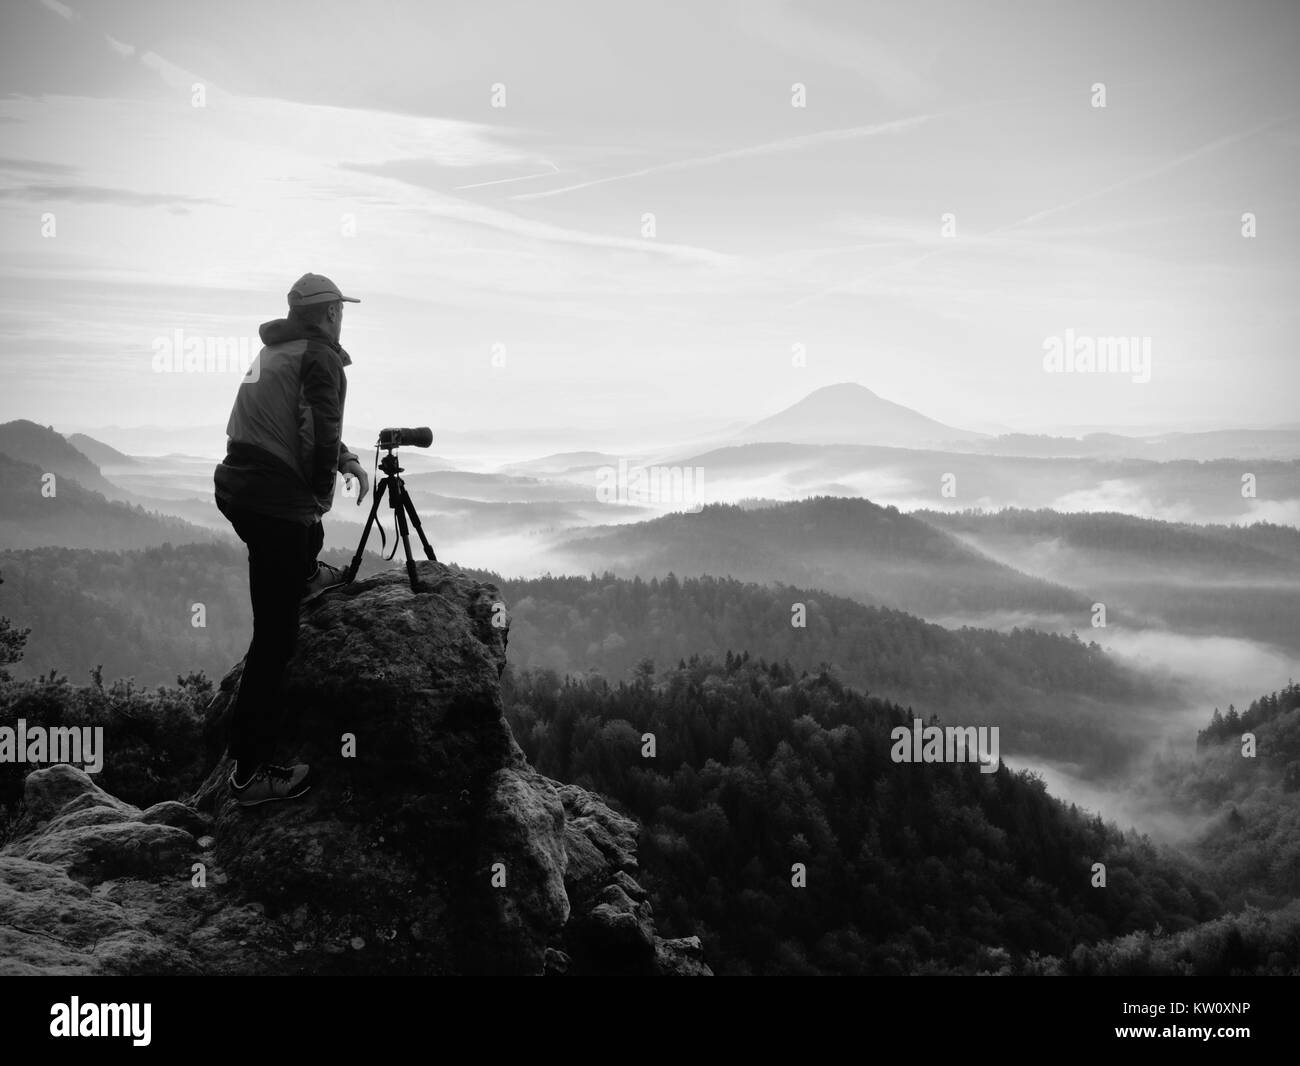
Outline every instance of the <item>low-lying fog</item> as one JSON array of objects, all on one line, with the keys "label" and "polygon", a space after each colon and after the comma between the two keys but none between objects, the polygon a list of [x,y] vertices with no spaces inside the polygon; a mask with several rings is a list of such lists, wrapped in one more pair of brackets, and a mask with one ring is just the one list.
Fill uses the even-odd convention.
[{"label": "low-lying fog", "polygon": [[[1136,722],[1136,742],[1145,746],[1137,766],[1158,752],[1183,755],[1194,751],[1196,731],[1204,727],[1215,707],[1244,709],[1253,699],[1283,686],[1298,673],[1295,657],[1273,645],[1236,637],[1192,635],[1170,631],[1159,620],[1146,618],[1147,628],[1113,624],[1105,629],[1092,629],[1088,619],[1001,611],[995,614],[934,617],[929,620],[954,628],[967,624],[1006,631],[1017,625],[1064,633],[1073,631],[1142,670],[1179,680],[1187,696],[1181,709],[1152,711]],[[556,473],[572,490],[592,486],[592,500],[573,496],[510,501],[508,486],[484,482],[475,499],[448,499],[425,494],[445,481],[428,482],[413,491],[426,530],[440,559],[516,578],[585,570],[551,556],[548,548],[570,528],[650,519],[666,509],[601,505],[594,497],[595,468],[589,465]],[[786,499],[817,494],[860,495],[905,509],[942,504],[918,497],[915,473],[904,465],[835,471],[800,469],[797,463],[782,469],[706,470],[700,494],[704,502],[759,497]],[[1076,766],[1017,756],[1013,737],[1002,738],[1007,765],[1040,773],[1054,795],[1171,842],[1184,839],[1202,828],[1202,820],[1150,803],[1125,780],[1084,778]],[[156,501],[153,506],[223,530],[226,526],[210,503],[212,460],[176,454],[145,459],[132,468],[106,469],[105,473],[129,491]],[[1068,498],[1073,510],[1143,511],[1150,503],[1130,487],[1110,483]],[[1001,559],[1010,566],[1076,586],[1086,578],[1073,560],[1043,549]],[[408,477],[443,467],[488,473],[500,467],[500,455],[431,456],[410,449],[402,454]],[[353,548],[369,504],[359,508],[341,492],[326,526],[329,547]],[[1291,500],[1251,517],[1295,522]],[[964,501],[961,506],[998,506],[1017,501]],[[1205,514],[1170,514],[1162,517],[1206,519]],[[391,533],[391,510],[381,512]],[[1001,553],[977,545],[995,558]],[[369,472],[371,454],[363,456]]]},{"label": "low-lying fog", "polygon": [[[1195,752],[1196,733],[1207,725],[1214,708],[1226,712],[1230,704],[1243,712],[1252,700],[1283,687],[1298,674],[1296,659],[1271,645],[1234,638],[1192,636],[1157,630],[1142,630],[1109,637],[1080,632],[1081,639],[1094,639],[1111,653],[1141,669],[1181,678],[1192,697],[1183,708],[1150,715],[1141,723],[1145,748],[1128,777],[1103,781],[1081,777],[1076,766],[1014,755],[1004,756],[1004,762],[1015,770],[1028,769],[1041,775],[1052,795],[1096,812],[1126,828],[1132,826],[1170,844],[1185,841],[1201,833],[1209,819],[1167,806],[1136,786],[1144,780],[1144,768],[1154,756],[1188,756]],[[1004,740],[1004,748],[1014,748]]]}]

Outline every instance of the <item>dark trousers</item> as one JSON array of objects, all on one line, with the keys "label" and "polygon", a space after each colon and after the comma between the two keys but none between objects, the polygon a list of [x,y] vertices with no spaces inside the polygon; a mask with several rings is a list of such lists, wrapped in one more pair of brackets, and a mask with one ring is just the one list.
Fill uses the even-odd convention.
[{"label": "dark trousers", "polygon": [[250,595],[253,614],[253,634],[231,716],[228,738],[228,754],[238,762],[242,774],[271,759],[277,742],[278,692],[284,669],[294,652],[297,640],[299,605],[308,578],[313,574],[323,539],[323,525],[319,522],[310,525],[269,517],[217,500],[217,505],[248,549]]}]

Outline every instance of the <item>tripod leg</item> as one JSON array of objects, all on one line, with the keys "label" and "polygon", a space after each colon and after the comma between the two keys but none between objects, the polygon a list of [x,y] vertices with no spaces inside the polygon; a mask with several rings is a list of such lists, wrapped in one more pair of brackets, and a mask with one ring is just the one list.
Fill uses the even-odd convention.
[{"label": "tripod leg", "polygon": [[401,498],[404,508],[409,515],[418,535],[428,559],[437,562],[436,556],[432,547],[423,530],[420,520],[403,483],[400,487]]},{"label": "tripod leg", "polygon": [[362,561],[364,549],[371,529],[376,519],[377,511],[384,497],[389,478],[385,477],[380,480],[375,488],[372,500],[372,505],[355,555],[345,575],[344,585],[350,583],[354,580]]},{"label": "tripod leg", "polygon": [[[405,508],[394,499],[394,506],[395,524],[405,552],[407,571],[411,587],[413,592],[418,592],[418,578],[409,538],[409,528],[407,522]],[[393,490],[394,496],[403,490],[395,486]]]}]

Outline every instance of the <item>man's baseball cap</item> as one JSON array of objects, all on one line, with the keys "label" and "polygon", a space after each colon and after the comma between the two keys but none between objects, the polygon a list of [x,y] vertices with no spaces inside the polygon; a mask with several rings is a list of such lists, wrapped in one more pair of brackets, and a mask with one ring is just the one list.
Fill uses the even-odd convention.
[{"label": "man's baseball cap", "polygon": [[328,278],[317,274],[309,273],[302,276],[293,286],[287,295],[289,307],[302,306],[337,301],[360,302],[360,299],[343,296],[337,286]]}]

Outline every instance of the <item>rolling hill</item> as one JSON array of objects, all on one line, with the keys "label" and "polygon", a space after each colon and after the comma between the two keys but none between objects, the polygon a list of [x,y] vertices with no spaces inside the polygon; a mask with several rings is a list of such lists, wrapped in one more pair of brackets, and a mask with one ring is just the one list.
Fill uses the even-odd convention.
[{"label": "rolling hill", "polygon": [[[717,448],[702,452],[677,451],[663,462],[701,470],[707,499],[717,501],[758,497],[787,500],[822,495],[865,497],[909,511],[921,508],[949,509],[1050,508],[1060,511],[1115,511],[1176,521],[1243,522],[1265,520],[1300,524],[1300,461],[1253,459],[1248,464],[1236,459],[1156,462],[1148,459],[1031,457],[861,445],[770,442]],[[1242,496],[1242,476],[1253,474],[1257,489],[1255,497]]]},{"label": "rolling hill", "polygon": [[138,465],[139,461],[84,433],[73,433],[66,436],[69,443],[99,467],[130,467]]},{"label": "rolling hill", "polygon": [[35,465],[43,473],[54,473],[59,481],[70,479],[77,481],[83,488],[96,491],[111,499],[124,499],[127,493],[104,478],[98,466],[64,437],[51,427],[45,427],[28,420],[14,420],[0,425],[0,451],[21,463]]},{"label": "rolling hill", "polygon": [[85,475],[74,462],[56,455],[60,468],[76,471],[79,476],[56,476],[53,496],[43,495],[43,477],[54,465],[38,466],[7,454],[0,454],[0,496],[5,502],[0,514],[0,548],[9,549],[50,546],[99,549],[134,549],[164,544],[207,543],[233,540],[178,518],[148,511],[138,505],[108,498],[102,493],[84,486],[80,477]]},{"label": "rolling hill", "polygon": [[1113,513],[1065,513],[1009,509],[1001,511],[914,511],[914,516],[955,536],[993,558],[1014,562],[1018,569],[1043,579],[1082,589],[1107,603],[1114,619],[1140,617],[1149,625],[1195,635],[1238,638],[1275,646],[1300,656],[1300,530],[1288,525],[1257,523],[1249,526],[1177,523]]},{"label": "rolling hill", "polygon": [[[469,572],[497,584],[511,612],[510,662],[512,667],[618,679],[632,677],[647,657],[664,666],[698,653],[722,657],[730,648],[787,661],[799,669],[820,670],[829,662],[843,682],[955,722],[996,724],[1004,731],[1002,750],[1047,755],[1114,772],[1137,750],[1132,740],[1180,696],[1080,639],[1028,630],[1000,633],[972,628],[952,631],[898,611],[869,607],[848,598],[787,586],[769,588],[728,579],[620,580],[611,576],[507,580],[479,570]],[[217,677],[242,655],[252,634],[243,546],[190,544],[127,552],[96,552],[51,548],[0,552],[0,614],[32,632],[22,661],[9,669],[18,679],[59,671],[77,680],[102,663],[106,677],[132,676],[145,685],[162,684],[199,669]],[[794,603],[804,604],[806,625],[791,625]],[[362,576],[387,566],[372,554],[366,560]],[[192,625],[195,603],[204,604],[204,626]],[[336,566],[346,562],[342,552],[325,554]]]},{"label": "rolling hill", "polygon": [[651,521],[580,532],[560,542],[553,551],[571,570],[610,571],[621,576],[712,575],[814,588],[921,615],[1020,610],[1076,616],[1084,626],[1089,600],[1072,590],[1030,577],[961,543],[958,539],[915,518],[864,499],[819,498],[761,508],[711,504],[697,514],[671,514]]}]

